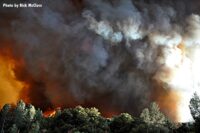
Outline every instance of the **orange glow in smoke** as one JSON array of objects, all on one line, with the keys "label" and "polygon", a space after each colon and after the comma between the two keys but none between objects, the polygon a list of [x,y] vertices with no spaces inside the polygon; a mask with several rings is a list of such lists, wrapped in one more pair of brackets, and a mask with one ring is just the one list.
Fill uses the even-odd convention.
[{"label": "orange glow in smoke", "polygon": [[113,118],[111,117],[116,116],[120,114],[119,112],[115,111],[110,111],[112,112],[107,112],[102,115],[107,118]]},{"label": "orange glow in smoke", "polygon": [[0,56],[0,107],[7,103],[17,103],[15,102],[19,100],[19,94],[22,89],[25,85],[22,81],[21,83],[18,79],[17,81],[14,70],[18,62],[10,57],[9,52],[8,50],[5,51],[1,51]]},{"label": "orange glow in smoke", "polygon": [[178,111],[178,107],[177,109],[180,100],[180,96],[179,92],[173,90],[165,92],[163,89],[163,92],[159,93],[161,94],[157,96],[157,102],[162,111],[174,121],[178,122],[180,119],[178,115],[179,109]]},{"label": "orange glow in smoke", "polygon": [[[26,71],[23,63],[20,59],[16,59],[16,57],[11,54],[11,50],[7,49],[0,49],[0,107],[7,103],[16,103],[19,99],[23,99],[27,103],[32,103],[38,107],[46,110],[49,106],[44,102],[39,97],[40,97],[41,90],[34,94],[28,92],[32,89],[31,86],[36,90],[38,86],[31,80],[31,76],[26,74],[21,73]],[[178,121],[183,118],[186,114],[180,112],[179,102],[184,100],[180,95],[179,90],[173,89],[169,89],[167,84],[166,89],[163,82],[158,82],[157,80],[151,82],[156,82],[156,86],[153,92],[152,100],[158,103],[162,111],[174,121]],[[188,63],[184,60],[178,56],[174,55],[173,58],[169,58],[170,60],[169,62],[170,66],[177,66],[170,62],[175,62],[177,57],[182,67],[175,67],[172,72],[167,69],[163,72],[165,74],[159,74],[157,79],[162,79],[164,82],[166,78],[167,83],[170,82],[173,86],[172,88],[178,87],[182,84],[184,85],[179,88],[183,88],[189,79],[187,80],[190,76],[185,76],[189,70]],[[52,106],[50,107],[74,107],[80,104],[71,96],[69,92],[65,91],[63,94],[53,95],[53,94],[61,92],[54,88],[57,86],[52,83],[47,82],[49,83],[44,85],[48,88],[48,92],[46,92],[48,95],[53,97],[51,102]],[[99,106],[98,107],[99,103],[87,104],[87,103],[82,106],[87,107],[93,105],[101,110],[102,116],[109,118],[120,114],[120,111],[116,108],[108,109],[103,106]],[[195,55],[194,70],[195,72],[199,71],[200,62],[198,58],[200,54],[199,55],[200,51],[195,51]],[[43,112],[45,117],[53,117],[56,113],[56,108]],[[181,51],[181,57],[184,57],[187,50],[182,42],[181,44],[177,46],[177,49]],[[32,96],[37,99],[31,99],[30,96]],[[199,76],[194,78],[200,79]],[[35,104],[34,102],[38,103],[40,104]],[[23,80],[24,82],[20,81]],[[185,109],[180,108],[183,110]],[[20,70],[17,69],[20,68]]]}]

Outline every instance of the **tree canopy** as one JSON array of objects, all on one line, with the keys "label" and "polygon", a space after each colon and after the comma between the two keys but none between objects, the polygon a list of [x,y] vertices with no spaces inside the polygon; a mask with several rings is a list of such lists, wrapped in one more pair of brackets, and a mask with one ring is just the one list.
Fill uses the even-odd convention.
[{"label": "tree canopy", "polygon": [[[17,103],[16,107],[12,107],[11,105],[7,104],[1,109],[0,114],[0,133],[138,133],[153,133],[158,132],[169,133],[173,132],[178,133],[193,131],[189,127],[185,125],[179,126],[169,126],[172,122],[168,120],[166,116],[160,111],[159,107],[156,103],[152,103],[149,107],[144,109],[139,117],[135,117],[127,113],[123,113],[117,116],[110,118],[106,118],[101,115],[97,108],[84,108],[78,105],[76,108],[58,109],[55,114],[49,117],[45,116],[40,109],[36,108],[30,104],[26,104],[21,100]],[[196,114],[196,103],[191,102],[191,108],[194,113],[192,114]],[[195,99],[191,99],[192,102]],[[197,101],[195,97],[196,102]]]}]

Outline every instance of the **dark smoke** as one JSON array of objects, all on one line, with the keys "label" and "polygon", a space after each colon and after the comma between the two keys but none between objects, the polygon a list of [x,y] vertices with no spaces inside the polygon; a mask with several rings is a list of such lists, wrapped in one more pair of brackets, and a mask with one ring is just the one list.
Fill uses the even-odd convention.
[{"label": "dark smoke", "polygon": [[[29,8],[9,9],[0,7],[0,37],[1,39],[0,48],[9,47],[13,49],[13,55],[21,58],[24,62],[24,66],[15,70],[18,79],[29,84],[29,88],[24,88],[21,94],[21,98],[28,97],[31,102],[42,109],[53,108],[57,106],[66,107],[78,105],[89,106],[95,106],[106,112],[112,111],[123,112],[128,112],[133,114],[137,114],[153,100],[157,100],[158,94],[153,92],[158,90],[164,93],[166,90],[158,81],[155,77],[162,68],[163,64],[159,61],[165,58],[165,49],[173,45],[178,45],[181,39],[177,40],[180,36],[185,36],[186,33],[190,34],[190,32],[182,28],[188,25],[186,20],[190,21],[189,16],[200,13],[200,2],[196,0],[123,0],[43,0],[38,3],[43,3],[43,8]],[[157,35],[161,35],[162,39],[157,39]],[[19,3],[19,1],[13,0],[9,2],[13,2]],[[165,39],[165,35],[171,39]],[[7,45],[8,40],[11,44]],[[26,3],[31,1],[22,1]]]}]

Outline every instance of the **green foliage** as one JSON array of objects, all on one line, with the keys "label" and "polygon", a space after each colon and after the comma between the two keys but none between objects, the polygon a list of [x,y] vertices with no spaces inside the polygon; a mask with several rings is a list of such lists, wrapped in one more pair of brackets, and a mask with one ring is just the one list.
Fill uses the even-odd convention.
[{"label": "green foliage", "polygon": [[18,129],[16,125],[17,124],[13,124],[9,129],[8,132],[11,133],[18,133],[19,130]]},{"label": "green foliage", "polygon": [[77,107],[73,109],[66,109],[61,113],[54,118],[54,121],[55,127],[59,128],[53,130],[60,130],[60,132],[69,131],[78,132],[78,131],[82,132],[93,133],[94,131],[97,132],[104,132],[108,127],[108,126],[106,121],[107,120],[100,116],[100,114],[96,108],[91,108],[91,109],[78,106],[79,107]]},{"label": "green foliage", "polygon": [[195,125],[195,130],[196,132],[200,132],[200,99],[198,95],[196,94],[198,93],[194,93],[193,97],[191,98],[189,107],[190,107],[191,114],[195,121],[194,127]]},{"label": "green foliage", "polygon": [[191,113],[194,119],[195,120],[200,118],[200,99],[198,95],[196,94],[198,93],[194,93],[194,94],[190,101],[190,105],[189,105]]},{"label": "green foliage", "polygon": [[166,119],[165,115],[161,112],[160,111],[159,106],[154,102],[152,103],[151,104],[149,108],[145,108],[142,112],[140,116],[140,117],[145,123],[153,125],[158,126],[166,124]]},{"label": "green foliage", "polygon": [[36,123],[32,123],[30,129],[29,128],[29,133],[38,133],[40,130],[40,126],[39,122],[34,122]]},{"label": "green foliage", "polygon": [[[193,123],[183,123],[181,124],[180,124],[178,128],[177,127],[176,132],[181,133],[194,133],[195,129],[194,131],[194,127]],[[198,133],[198,132],[197,131],[197,133]]]},{"label": "green foliage", "polygon": [[[30,132],[32,131],[33,127],[34,127],[38,127],[33,125],[39,125],[40,123],[36,121],[41,121],[39,120],[44,119],[41,112],[40,111],[35,109],[35,107],[31,105],[26,105],[21,99],[17,104],[15,108],[11,109],[11,106],[7,104],[2,108],[0,118],[3,122],[2,123],[1,130],[2,130],[1,132],[8,130],[8,132],[14,133],[15,132],[25,133]],[[34,128],[35,129],[37,128]]]},{"label": "green foliage", "polygon": [[133,120],[132,116],[126,113],[122,113],[122,114],[111,119],[110,127],[111,131],[112,132],[117,133],[121,133],[130,132]]},{"label": "green foliage", "polygon": [[149,108],[144,109],[142,113],[140,118],[134,117],[127,113],[123,113],[110,119],[102,117],[98,109],[94,108],[84,108],[80,106],[73,108],[66,109],[62,110],[57,110],[55,115],[51,117],[45,117],[40,109],[35,109],[35,107],[31,105],[26,105],[23,101],[19,101],[15,107],[11,107],[8,103],[1,109],[0,114],[1,126],[0,124],[1,133],[159,133],[182,132],[192,132],[193,130],[192,125],[186,126],[182,126],[177,129],[170,120],[165,117],[160,111],[158,105],[154,103],[151,104]]},{"label": "green foliage", "polygon": [[4,131],[4,129],[6,126],[7,121],[8,117],[7,118],[10,108],[11,110],[11,106],[9,104],[5,104],[0,112],[0,132],[3,133]]}]

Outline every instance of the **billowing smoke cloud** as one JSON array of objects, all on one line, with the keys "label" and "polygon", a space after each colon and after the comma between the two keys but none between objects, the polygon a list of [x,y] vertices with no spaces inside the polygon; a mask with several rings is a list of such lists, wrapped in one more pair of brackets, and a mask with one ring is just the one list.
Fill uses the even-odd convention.
[{"label": "billowing smoke cloud", "polygon": [[43,4],[43,8],[24,8],[16,9],[0,8],[0,13],[1,17],[0,22],[0,34],[1,38],[0,51],[1,53],[6,46],[12,49],[12,56],[23,60],[23,65],[14,69],[17,79],[28,84],[20,94],[20,98],[27,99],[35,105],[44,109],[57,106],[66,107],[70,107],[80,104],[86,106],[95,106],[101,109],[105,114],[111,112],[128,112],[133,114],[137,114],[152,101],[157,101],[164,112],[175,120],[177,120],[178,107],[180,99],[189,99],[188,95],[181,96],[179,93],[192,94],[195,90],[200,78],[194,74],[198,71],[198,54],[200,42],[200,20],[199,11],[200,3],[196,0],[189,1],[185,0],[179,1],[170,0],[166,1],[162,0],[97,0],[93,1],[89,0],[59,0],[55,1],[51,0],[38,2]]}]

